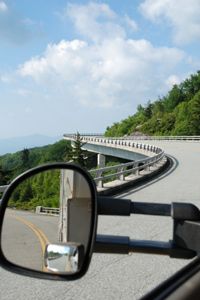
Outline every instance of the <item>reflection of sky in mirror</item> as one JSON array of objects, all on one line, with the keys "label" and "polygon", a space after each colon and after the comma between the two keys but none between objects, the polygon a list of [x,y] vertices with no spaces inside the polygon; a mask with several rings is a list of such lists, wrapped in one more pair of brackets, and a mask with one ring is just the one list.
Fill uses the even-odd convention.
[{"label": "reflection of sky in mirror", "polygon": [[72,132],[77,130],[84,132],[103,132],[107,126],[135,112],[137,105],[152,100],[167,93],[174,83],[178,83],[192,73],[196,72],[200,67],[200,53],[199,49],[200,33],[200,0],[183,1],[163,0],[88,1],[84,0],[76,1],[48,1],[30,0],[10,1],[0,0],[0,37],[1,41],[0,64],[1,122],[7,126],[1,126],[0,133],[0,138],[38,133],[52,135],[60,135],[67,131]]}]

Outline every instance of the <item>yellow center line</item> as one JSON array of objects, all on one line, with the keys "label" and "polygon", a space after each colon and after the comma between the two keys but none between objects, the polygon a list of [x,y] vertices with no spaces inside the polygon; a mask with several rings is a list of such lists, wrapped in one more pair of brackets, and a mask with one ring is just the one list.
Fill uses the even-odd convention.
[{"label": "yellow center line", "polygon": [[[41,246],[43,256],[44,258],[45,248],[48,243],[49,245],[49,241],[48,239],[42,230],[40,229],[34,224],[28,221],[21,217],[15,216],[13,216],[14,218],[23,223],[31,229],[35,234],[38,238]],[[48,271],[44,265],[44,261],[42,261],[42,270],[44,271]]]}]

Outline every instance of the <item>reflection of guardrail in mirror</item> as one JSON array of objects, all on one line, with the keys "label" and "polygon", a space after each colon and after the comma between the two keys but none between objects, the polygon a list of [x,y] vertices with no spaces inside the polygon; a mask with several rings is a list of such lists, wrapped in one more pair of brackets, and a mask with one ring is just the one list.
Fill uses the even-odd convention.
[{"label": "reflection of guardrail in mirror", "polygon": [[4,186],[0,186],[0,193],[3,193],[6,189],[8,186],[9,185],[2,185]]},{"label": "reflection of guardrail in mirror", "polygon": [[55,215],[59,215],[59,213],[60,209],[58,208],[49,207],[37,206],[36,209],[36,213],[41,214]]}]

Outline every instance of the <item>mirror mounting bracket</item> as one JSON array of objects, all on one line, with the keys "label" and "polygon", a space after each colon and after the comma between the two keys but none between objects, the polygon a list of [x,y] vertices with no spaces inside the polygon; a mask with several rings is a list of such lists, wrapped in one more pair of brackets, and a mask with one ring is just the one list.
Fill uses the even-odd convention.
[{"label": "mirror mounting bracket", "polygon": [[96,241],[94,247],[94,252],[113,253],[126,253],[135,252],[168,255],[175,258],[192,258],[200,254],[200,211],[194,204],[186,203],[174,202],[170,204],[142,202],[133,202],[127,199],[123,199],[106,197],[98,197],[98,215],[112,215],[129,216],[132,214],[136,214],[160,216],[171,216],[173,220],[173,240],[168,242],[136,240],[130,240],[128,237],[97,235]]}]

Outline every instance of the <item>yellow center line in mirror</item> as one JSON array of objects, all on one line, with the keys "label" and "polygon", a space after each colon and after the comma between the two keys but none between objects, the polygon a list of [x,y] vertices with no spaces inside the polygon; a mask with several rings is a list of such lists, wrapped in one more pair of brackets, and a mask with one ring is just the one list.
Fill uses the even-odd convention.
[{"label": "yellow center line in mirror", "polygon": [[[13,216],[14,218],[23,223],[31,229],[35,234],[38,238],[41,246],[43,257],[44,259],[45,248],[48,243],[49,245],[49,241],[48,239],[42,230],[41,230],[35,225],[29,221],[28,221],[21,217],[17,216]],[[44,265],[44,261],[43,260],[42,269],[44,271],[48,271]]]}]

